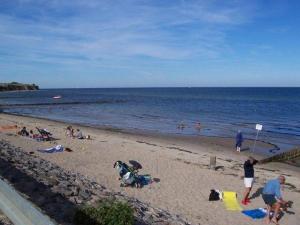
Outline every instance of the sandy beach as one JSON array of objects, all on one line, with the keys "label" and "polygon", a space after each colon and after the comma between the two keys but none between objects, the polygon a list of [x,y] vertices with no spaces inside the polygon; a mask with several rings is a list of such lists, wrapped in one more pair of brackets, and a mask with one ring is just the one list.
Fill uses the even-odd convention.
[{"label": "sandy beach", "polygon": [[[197,137],[181,137],[141,133],[131,133],[87,127],[74,124],[73,128],[78,128],[86,135],[90,135],[92,140],[78,140],[66,136],[65,129],[69,124],[41,119],[4,114],[0,114],[0,126],[11,126],[16,125],[20,128],[26,126],[28,130],[38,127],[45,128],[51,132],[56,140],[47,142],[38,142],[32,139],[16,135],[17,129],[6,129],[0,130],[0,139],[7,140],[16,147],[20,147],[27,152],[32,152],[42,158],[51,161],[68,170],[78,172],[95,180],[109,189],[136,198],[153,206],[167,210],[171,213],[179,215],[192,224],[230,225],[245,224],[264,224],[263,220],[253,220],[245,216],[239,211],[227,211],[221,201],[209,202],[208,197],[211,189],[216,189],[237,192],[240,201],[244,190],[243,177],[243,163],[251,152],[247,151],[238,154],[234,149],[234,140],[223,138]],[[297,224],[300,218],[300,177],[299,168],[279,163],[271,163],[256,166],[256,180],[253,191],[254,197],[251,204],[242,208],[247,209],[253,209],[265,206],[259,193],[266,180],[275,178],[281,174],[286,175],[287,181],[283,193],[285,199],[293,202],[290,215],[286,213],[280,221],[280,224],[292,225]],[[126,161],[133,160],[137,161],[144,167],[140,170],[140,174],[149,174],[154,178],[158,178],[159,182],[153,183],[140,189],[120,187],[117,173],[112,164],[118,160]],[[48,154],[38,152],[37,149],[52,147],[59,144],[69,148],[73,151]],[[208,165],[210,156],[216,156],[218,170],[210,170]],[[252,141],[246,141],[244,145],[245,150],[252,145]],[[258,143],[262,147],[272,147],[265,143]]]}]

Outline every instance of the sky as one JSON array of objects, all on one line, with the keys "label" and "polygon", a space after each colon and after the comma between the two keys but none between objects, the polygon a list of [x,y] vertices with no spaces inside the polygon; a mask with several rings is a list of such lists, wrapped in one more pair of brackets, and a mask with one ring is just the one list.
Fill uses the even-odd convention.
[{"label": "sky", "polygon": [[110,0],[0,0],[0,82],[9,82],[14,81],[37,84],[43,88],[133,87],[203,87],[274,86],[300,86],[300,1],[278,0]]}]

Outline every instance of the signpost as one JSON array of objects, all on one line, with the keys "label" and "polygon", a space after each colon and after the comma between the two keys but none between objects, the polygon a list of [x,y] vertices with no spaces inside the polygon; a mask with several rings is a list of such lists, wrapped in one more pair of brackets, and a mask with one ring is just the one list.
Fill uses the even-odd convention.
[{"label": "signpost", "polygon": [[260,124],[256,124],[255,130],[256,128],[257,131],[256,136],[253,147],[252,151],[254,152],[256,145],[256,144],[258,137],[259,131],[261,131],[263,127],[264,126]]}]

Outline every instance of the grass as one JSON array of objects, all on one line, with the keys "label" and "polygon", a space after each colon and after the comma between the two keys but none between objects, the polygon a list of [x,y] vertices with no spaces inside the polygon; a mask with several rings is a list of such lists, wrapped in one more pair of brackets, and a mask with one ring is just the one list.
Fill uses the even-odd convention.
[{"label": "grass", "polygon": [[134,211],[128,203],[117,201],[109,200],[105,200],[98,203],[95,207],[86,205],[79,208],[76,212],[74,218],[74,223],[77,225],[133,225],[134,219]]}]

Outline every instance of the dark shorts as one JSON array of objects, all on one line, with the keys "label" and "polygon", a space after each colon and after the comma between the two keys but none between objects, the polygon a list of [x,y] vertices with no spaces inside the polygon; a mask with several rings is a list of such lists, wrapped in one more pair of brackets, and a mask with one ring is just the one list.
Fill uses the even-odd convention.
[{"label": "dark shorts", "polygon": [[265,203],[266,204],[271,206],[277,202],[276,197],[275,199],[275,195],[267,194],[262,194],[262,197]]}]

